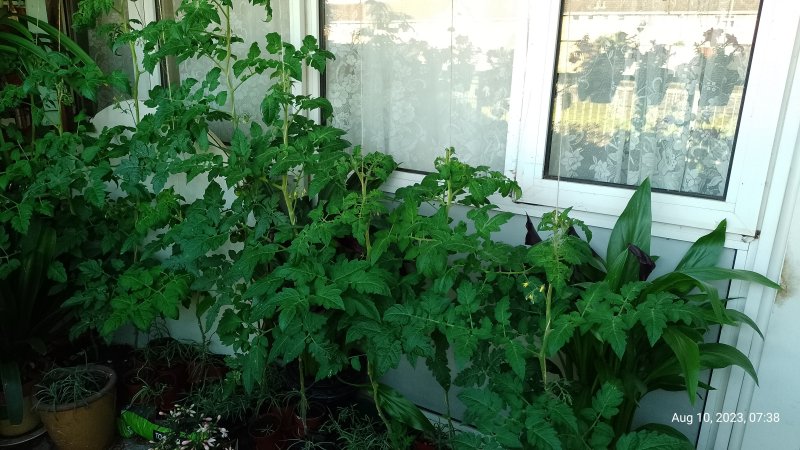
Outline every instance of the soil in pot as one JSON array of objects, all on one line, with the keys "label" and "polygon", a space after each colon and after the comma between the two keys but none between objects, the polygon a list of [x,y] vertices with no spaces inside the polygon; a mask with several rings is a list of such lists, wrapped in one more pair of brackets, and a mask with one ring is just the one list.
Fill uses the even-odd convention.
[{"label": "soil in pot", "polygon": [[[50,437],[60,450],[106,450],[114,439],[116,413],[115,406],[115,388],[117,377],[113,370],[105,366],[90,365],[79,368],[56,369],[45,375],[36,396],[39,401],[36,408],[40,415]],[[82,398],[72,398],[70,403],[59,401],[58,398],[70,398],[62,394],[53,395],[55,387],[77,384],[77,377],[90,378],[83,390],[94,393]]]}]

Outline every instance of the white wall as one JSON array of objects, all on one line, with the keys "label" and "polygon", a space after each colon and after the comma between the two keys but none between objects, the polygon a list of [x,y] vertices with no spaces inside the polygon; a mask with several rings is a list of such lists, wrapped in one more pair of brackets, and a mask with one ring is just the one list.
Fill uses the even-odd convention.
[{"label": "white wall", "polygon": [[770,413],[779,414],[780,421],[776,423],[751,423],[747,425],[741,448],[745,450],[756,449],[785,450],[800,450],[800,344],[800,327],[797,322],[800,318],[800,238],[800,212],[796,208],[790,227],[788,247],[781,280],[785,290],[778,294],[772,310],[768,328],[765,332],[764,346],[759,369],[759,384],[755,390],[750,408],[750,413]]}]

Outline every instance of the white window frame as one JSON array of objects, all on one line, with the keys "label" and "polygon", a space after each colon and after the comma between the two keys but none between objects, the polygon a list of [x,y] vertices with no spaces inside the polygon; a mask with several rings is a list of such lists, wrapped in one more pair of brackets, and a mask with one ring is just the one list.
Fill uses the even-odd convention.
[{"label": "white window frame", "polygon": [[[764,0],[756,38],[726,198],[717,200],[664,193],[653,193],[654,234],[666,237],[685,237],[683,229],[711,230],[723,219],[727,219],[729,238],[744,239],[757,236],[762,205],[776,137],[779,130],[780,109],[788,86],[792,53],[795,44],[797,19],[800,15],[800,3],[775,0]],[[543,178],[550,117],[551,97],[560,15],[560,2],[552,0],[531,7],[527,14],[529,29],[539,31],[527,34],[528,39],[515,59],[512,92],[523,92],[521,96],[513,98],[507,151],[506,174],[515,178],[522,188],[522,203],[562,207],[570,206],[591,216],[603,215],[616,216],[621,212],[631,194],[631,189]],[[589,222],[598,222],[590,217]]]},{"label": "white window frame", "polygon": [[[800,14],[800,2],[787,2],[780,0],[764,0],[760,17],[726,197],[720,200],[657,192],[653,193],[653,232],[655,236],[685,240],[694,239],[715,228],[721,220],[727,220],[728,240],[726,246],[743,250],[759,233],[764,195],[769,185],[768,175],[771,169],[781,115],[780,107],[791,83],[790,76],[791,56],[795,43],[796,22]],[[528,10],[522,11],[512,79],[509,128],[504,173],[519,183],[524,193],[517,203],[498,200],[497,204],[503,210],[536,216],[556,207],[572,207],[578,217],[591,225],[606,227],[612,225],[632,194],[632,189],[571,181],[547,179],[543,176],[549,128],[552,89],[561,9],[559,0],[524,2]],[[399,171],[384,187],[389,191],[421,181],[422,175]],[[306,27],[307,32],[316,35],[317,28]],[[312,23],[317,23],[320,19],[317,13]]]}]

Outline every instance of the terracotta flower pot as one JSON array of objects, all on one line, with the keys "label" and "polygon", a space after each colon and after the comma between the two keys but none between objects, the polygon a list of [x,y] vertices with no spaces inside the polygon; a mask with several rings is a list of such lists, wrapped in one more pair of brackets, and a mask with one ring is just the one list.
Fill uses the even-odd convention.
[{"label": "terracotta flower pot", "polygon": [[78,402],[59,405],[49,405],[41,402],[35,406],[41,417],[49,436],[60,450],[106,450],[114,439],[116,413],[115,406],[115,388],[117,377],[114,371],[106,366],[90,365],[87,370],[100,372],[108,378],[105,385],[100,391],[89,397]]}]

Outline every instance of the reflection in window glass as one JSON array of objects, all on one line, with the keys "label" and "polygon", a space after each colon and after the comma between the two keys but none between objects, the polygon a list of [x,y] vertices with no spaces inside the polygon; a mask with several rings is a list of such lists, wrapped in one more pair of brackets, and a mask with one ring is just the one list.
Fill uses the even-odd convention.
[{"label": "reflection in window glass", "polygon": [[[122,71],[129,79],[133,79],[133,67],[131,55],[128,47],[124,45],[112,52],[112,43],[108,41],[108,35],[102,31],[103,27],[114,25],[122,22],[122,17],[128,14],[128,1],[114,0],[114,7],[109,14],[101,16],[98,21],[98,26],[87,30],[87,51],[105,73],[110,73],[114,71]],[[119,91],[108,86],[103,86],[99,89],[97,101],[97,111],[101,110],[110,105],[129,98]]]},{"label": "reflection in window glass", "polygon": [[760,3],[756,0],[677,0],[663,1],[641,0],[566,0],[563,7],[562,24],[557,63],[556,95],[553,103],[549,153],[545,176],[612,184],[637,185],[647,177],[651,178],[653,187],[684,194],[724,198]]},{"label": "reflection in window glass", "polygon": [[[273,16],[271,21],[265,21],[265,8],[261,5],[255,5],[248,0],[230,0],[233,13],[231,19],[231,33],[243,40],[232,45],[232,52],[238,58],[246,57],[250,44],[256,42],[263,51],[266,45],[266,35],[271,32],[279,32],[287,40],[289,35],[289,11],[288,2],[272,2],[273,8]],[[236,102],[237,110],[245,120],[257,120],[261,119],[260,101],[272,82],[267,73],[249,78],[236,90]],[[181,81],[191,78],[202,81],[214,66],[214,62],[205,57],[184,60],[178,64],[178,72]],[[233,131],[233,126],[229,121],[211,123],[209,129],[224,141],[230,141]],[[182,3],[186,5],[186,0],[172,0],[173,11],[178,11]],[[231,96],[228,95],[228,104],[224,109],[229,109]],[[225,90],[224,86],[220,86],[218,90]],[[256,95],[249,95],[253,91]]]},{"label": "reflection in window glass", "polygon": [[519,19],[517,0],[475,0],[452,2],[448,0],[327,0],[324,5],[326,46],[337,56],[326,72],[326,95],[334,107],[334,125],[348,131],[347,139],[369,150],[389,153],[406,169],[429,171],[433,166],[434,156],[442,154],[446,146],[454,146],[458,157],[473,164],[488,165],[494,169],[503,170],[508,127],[507,123],[515,33]]}]

